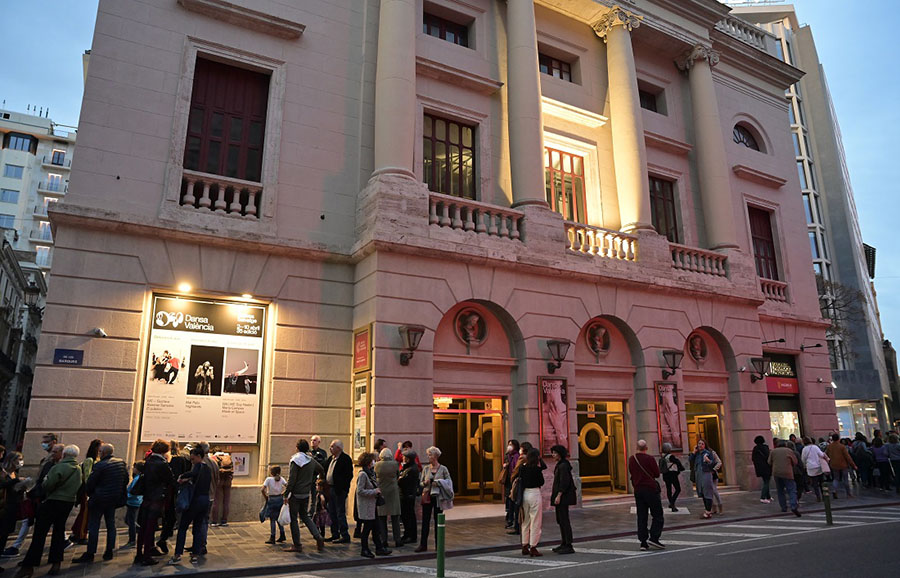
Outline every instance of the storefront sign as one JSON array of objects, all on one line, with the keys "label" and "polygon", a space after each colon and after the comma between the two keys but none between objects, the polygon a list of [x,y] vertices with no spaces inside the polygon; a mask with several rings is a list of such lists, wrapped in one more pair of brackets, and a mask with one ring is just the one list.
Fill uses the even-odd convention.
[{"label": "storefront sign", "polygon": [[683,450],[682,434],[678,399],[677,382],[656,382],[656,398],[660,449],[665,442],[671,444],[673,452],[679,452]]},{"label": "storefront sign", "polygon": [[256,444],[258,437],[266,307],[264,306],[189,298],[154,296],[140,437],[140,442],[151,442],[158,438],[191,441],[207,440],[213,443]]},{"label": "storefront sign", "polygon": [[353,373],[371,370],[371,325],[360,329],[355,330],[353,336],[353,368]]},{"label": "storefront sign", "polygon": [[53,363],[56,365],[65,365],[80,366],[83,364],[84,350],[62,349],[55,349]]},{"label": "storefront sign", "polygon": [[796,378],[792,378],[775,376],[768,376],[766,379],[767,392],[775,394],[799,394],[799,382]]},{"label": "storefront sign", "polygon": [[361,451],[367,451],[368,447],[368,421],[370,374],[364,373],[354,377],[353,382],[353,447],[354,453]]},{"label": "storefront sign", "polygon": [[541,418],[540,425],[541,449],[543,455],[550,455],[552,446],[561,445],[569,450],[568,435],[568,411],[566,382],[565,378],[547,377],[540,377],[538,383],[539,387],[540,413]]}]

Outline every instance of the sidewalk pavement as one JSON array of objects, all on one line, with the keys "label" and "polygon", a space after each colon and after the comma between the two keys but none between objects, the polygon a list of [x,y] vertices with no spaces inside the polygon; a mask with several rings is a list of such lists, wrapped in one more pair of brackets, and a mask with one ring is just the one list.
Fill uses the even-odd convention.
[{"label": "sidewalk pavement", "polygon": [[[316,553],[314,544],[305,528],[301,527],[304,552],[299,555],[282,551],[291,543],[268,545],[269,522],[263,523],[233,523],[226,527],[210,527],[208,543],[209,555],[192,565],[187,554],[178,566],[165,565],[170,556],[161,559],[158,565],[151,567],[131,567],[135,549],[119,547],[113,561],[100,562],[105,542],[105,532],[101,530],[98,562],[88,565],[72,564],[71,559],[81,554],[85,547],[79,546],[67,550],[62,568],[64,576],[128,577],[163,577],[189,574],[218,577],[259,575],[310,571],[428,559],[434,556],[432,535],[428,546],[433,550],[426,554],[414,554],[414,545],[393,549],[393,555],[370,560],[360,557],[359,541],[341,545],[326,544],[324,553]],[[503,517],[460,518],[467,506],[456,507],[447,523],[447,557],[507,550],[520,547],[519,536],[505,534]],[[758,492],[723,492],[724,513],[709,520],[702,520],[702,501],[695,497],[685,497],[689,491],[687,487],[677,503],[681,512],[673,513],[665,509],[666,530],[782,515],[776,500],[769,504],[760,504]],[[587,502],[585,507],[571,510],[571,519],[576,542],[590,539],[635,535],[636,522],[631,495]],[[836,520],[840,520],[840,508],[900,504],[900,493],[864,490],[859,497],[838,499],[832,502]],[[544,513],[542,546],[558,543],[559,533],[553,512],[549,510]],[[804,494],[799,511],[808,513],[825,509],[812,494]],[[21,559],[21,555],[0,563],[9,573]],[[43,576],[50,567],[45,565],[35,570],[35,576]],[[117,544],[127,542],[127,533],[120,531]],[[174,540],[169,541],[170,554],[174,547]]]}]

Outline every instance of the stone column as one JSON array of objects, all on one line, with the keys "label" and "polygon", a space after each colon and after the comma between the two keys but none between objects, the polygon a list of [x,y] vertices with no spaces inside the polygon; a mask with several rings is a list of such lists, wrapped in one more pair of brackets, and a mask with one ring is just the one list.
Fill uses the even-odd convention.
[{"label": "stone column", "polygon": [[414,178],[413,166],[415,137],[416,81],[415,56],[416,52],[415,37],[417,26],[415,19],[416,11],[415,0],[381,0],[377,54],[375,101],[374,176],[386,174]]},{"label": "stone column", "polygon": [[615,5],[611,10],[593,25],[594,32],[607,44],[608,89],[610,104],[610,114],[616,182],[620,213],[621,230],[629,232],[640,230],[652,230],[649,183],[647,170],[646,149],[631,36],[631,30],[639,26],[641,18]]},{"label": "stone column", "polygon": [[680,70],[688,72],[692,103],[692,112],[694,127],[694,144],[696,152],[696,163],[708,245],[713,249],[737,248],[730,178],[719,111],[711,69],[719,60],[718,53],[705,46],[697,45],[682,56],[676,63]]},{"label": "stone column", "polygon": [[507,113],[512,189],[514,206],[531,205],[547,206],[544,184],[543,126],[537,43],[533,0],[507,0],[507,91],[508,109]]}]

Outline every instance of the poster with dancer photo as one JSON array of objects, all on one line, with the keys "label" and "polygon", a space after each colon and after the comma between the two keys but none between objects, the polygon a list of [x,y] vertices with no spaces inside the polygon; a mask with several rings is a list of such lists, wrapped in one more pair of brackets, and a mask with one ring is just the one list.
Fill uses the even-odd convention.
[{"label": "poster with dancer photo", "polygon": [[552,446],[559,444],[569,450],[568,423],[568,412],[566,382],[564,378],[546,377],[539,377],[540,425],[541,447],[542,455],[550,455]]},{"label": "poster with dancer photo", "polygon": [[155,295],[153,300],[140,435],[141,442],[151,442],[158,438],[191,441],[207,440],[213,443],[257,443],[258,438],[266,308],[260,305]]},{"label": "poster with dancer photo", "polygon": [[664,443],[671,443],[673,452],[683,452],[682,433],[678,401],[677,382],[656,382],[657,413],[658,419],[660,449]]}]

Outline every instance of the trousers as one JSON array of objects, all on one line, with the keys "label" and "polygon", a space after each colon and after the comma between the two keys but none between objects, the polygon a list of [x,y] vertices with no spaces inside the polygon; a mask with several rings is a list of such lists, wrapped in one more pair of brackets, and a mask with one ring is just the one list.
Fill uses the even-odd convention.
[{"label": "trousers", "polygon": [[541,493],[540,488],[525,488],[523,496],[521,531],[522,545],[529,545],[535,548],[540,541],[542,533],[542,516]]},{"label": "trousers", "polygon": [[[664,517],[661,502],[660,492],[655,490],[643,488],[637,488],[634,493],[637,516],[637,532],[639,541],[642,543],[646,542],[648,538],[654,541],[659,541],[664,525]],[[652,519],[649,530],[647,526],[648,518],[648,512]],[[704,494],[704,500],[708,499]]]},{"label": "trousers", "polygon": [[[297,516],[304,524],[315,540],[321,540],[322,536],[309,514],[309,504],[310,496],[308,496],[291,497],[288,502],[291,519],[290,527],[292,542],[295,547],[301,547],[300,536],[300,530]],[[332,534],[336,536],[339,534]]]},{"label": "trousers", "polygon": [[52,527],[52,536],[48,560],[52,563],[62,562],[65,545],[65,525],[69,515],[74,506],[74,502],[66,502],[58,500],[46,500],[40,504],[36,517],[35,525],[31,544],[22,563],[23,567],[35,567],[40,565],[47,536]]},{"label": "trousers", "polygon": [[105,520],[106,532],[106,547],[105,551],[110,552],[115,551],[116,541],[116,507],[113,505],[107,505],[97,504],[92,502],[88,511],[88,535],[87,554],[92,555],[96,553],[98,545],[101,519]]},{"label": "trousers", "polygon": [[572,546],[573,540],[573,534],[569,514],[569,505],[555,505],[556,521],[560,528],[561,540],[561,546]]}]

